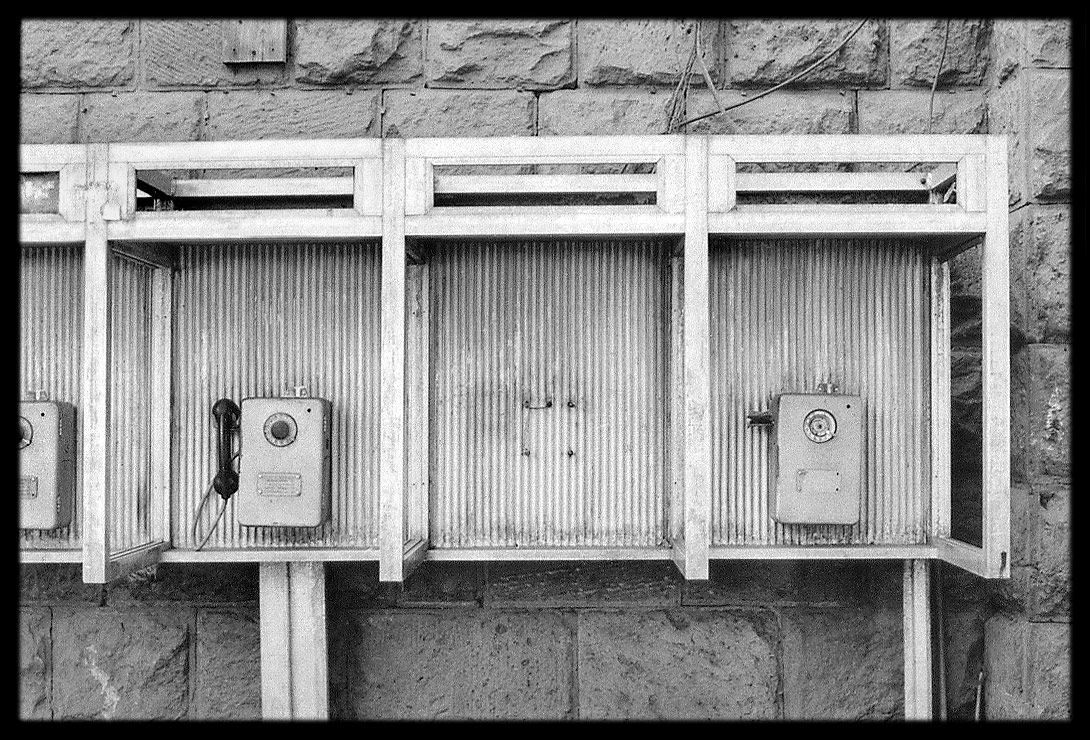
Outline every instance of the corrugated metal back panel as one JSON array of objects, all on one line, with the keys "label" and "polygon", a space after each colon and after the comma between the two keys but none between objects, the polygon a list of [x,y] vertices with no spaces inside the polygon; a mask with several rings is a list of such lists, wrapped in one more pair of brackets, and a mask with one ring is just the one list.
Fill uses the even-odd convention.
[{"label": "corrugated metal back panel", "polygon": [[430,539],[433,547],[660,546],[665,538],[668,422],[667,405],[670,288],[669,249],[662,242],[601,240],[597,241],[462,241],[437,245],[430,260],[431,367],[431,437]]},{"label": "corrugated metal back panel", "polygon": [[155,359],[151,355],[152,319],[151,309],[153,268],[116,254],[110,258],[111,312],[111,329],[109,412],[109,447],[108,451],[111,536],[110,549],[115,552],[151,541],[151,375]]},{"label": "corrugated metal back panel", "polygon": [[[905,544],[926,542],[929,519],[929,263],[922,248],[886,239],[810,239],[806,240],[722,240],[713,243],[711,258],[711,333],[713,469],[713,545],[830,544]],[[772,399],[782,392],[813,392],[822,381],[835,382],[843,393],[860,394],[866,399],[864,490],[858,526],[778,525],[768,512],[770,436],[770,427],[746,428],[746,413],[769,408]]]},{"label": "corrugated metal back panel", "polygon": [[71,527],[48,532],[38,531],[22,531],[20,546],[25,549],[60,549],[79,548],[82,514],[82,434],[78,433],[81,409],[83,263],[81,246],[50,247],[22,247],[20,263],[20,365],[19,390],[21,394],[31,390],[45,389],[51,400],[68,402],[75,406],[77,430],[76,453],[76,490]]},{"label": "corrugated metal back panel", "polygon": [[[210,410],[216,399],[275,396],[294,385],[306,385],[312,395],[332,402],[332,520],[317,529],[244,527],[237,523],[233,498],[207,548],[299,547],[377,547],[378,501],[380,257],[377,244],[279,244],[179,247],[174,281],[173,398],[175,419],[172,449],[172,537],[176,547],[195,548],[191,532],[198,505],[216,472],[215,425]],[[223,501],[213,493],[203,513],[199,536],[203,536]]]}]

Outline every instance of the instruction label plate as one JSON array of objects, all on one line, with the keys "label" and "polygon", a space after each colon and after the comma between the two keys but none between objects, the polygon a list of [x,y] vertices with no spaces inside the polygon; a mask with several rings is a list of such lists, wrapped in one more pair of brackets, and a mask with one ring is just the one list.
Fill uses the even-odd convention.
[{"label": "instruction label plate", "polygon": [[300,496],[302,489],[302,475],[294,473],[259,473],[258,478],[258,494],[262,496]]},{"label": "instruction label plate", "polygon": [[38,495],[38,478],[34,476],[20,476],[19,490],[20,498],[27,499],[35,499]]}]

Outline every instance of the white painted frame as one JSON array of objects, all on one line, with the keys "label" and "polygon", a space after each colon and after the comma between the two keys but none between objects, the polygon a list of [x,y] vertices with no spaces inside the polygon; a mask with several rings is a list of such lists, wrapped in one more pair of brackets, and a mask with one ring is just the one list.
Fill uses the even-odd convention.
[{"label": "white painted frame", "polygon": [[[830,557],[857,558],[879,553],[912,560],[941,559],[985,578],[1008,578],[1010,561],[1009,254],[1006,138],[1000,135],[830,136],[712,136],[709,153],[711,189],[709,231],[720,236],[850,236],[927,238],[933,243],[931,313],[931,541],[928,545],[898,547],[796,548],[799,559]],[[972,244],[983,242],[982,292],[983,340],[983,548],[950,538],[950,360],[949,259]],[[903,173],[738,173],[739,163],[884,163],[946,163],[922,177],[921,187],[931,190],[957,183],[957,204],[883,205],[737,205],[737,191],[764,192],[792,189],[821,192],[871,189],[903,191],[916,189]],[[740,559],[755,557],[766,548],[712,547],[711,558]]]},{"label": "white painted frame", "polygon": [[[173,242],[198,243],[211,240],[308,240],[375,238],[381,236],[382,195],[380,171],[382,141],[371,139],[337,140],[214,142],[186,142],[167,144],[115,144],[111,146],[112,177],[117,183],[127,217],[109,224],[110,241],[151,241],[169,238]],[[353,208],[136,212],[137,171],[150,170],[295,168],[354,167],[352,183]],[[245,194],[260,194],[269,179],[239,180],[232,181]],[[315,178],[302,178],[296,186],[304,194],[315,189]],[[227,187],[222,180],[217,187]]]},{"label": "white painted frame", "polygon": [[985,218],[982,247],[982,437],[982,547],[976,547],[950,537],[950,305],[949,253],[936,258],[932,273],[932,484],[933,538],[941,559],[985,578],[1010,578],[1010,359],[1008,189],[1006,136],[988,135],[981,143],[985,149],[982,156],[967,157],[958,164],[958,177],[969,183],[966,207]]},{"label": "white painted frame", "polygon": [[57,173],[59,177],[58,210],[57,214],[21,214],[19,218],[19,239],[21,244],[82,244],[85,239],[85,199],[84,192],[87,176],[87,147],[82,145],[24,145],[20,147],[19,166],[20,173]]},{"label": "white painted frame", "polygon": [[[84,145],[21,145],[19,157],[19,173],[58,173],[58,212],[54,214],[19,214],[19,241],[21,245],[56,246],[83,246],[86,240],[85,203],[88,151]],[[21,563],[83,563],[82,538],[79,546],[69,548],[43,549],[20,549],[19,559]],[[80,431],[87,438],[83,414],[77,414]]]},{"label": "white painted frame", "polygon": [[[155,561],[257,561],[378,560],[383,580],[401,581],[421,560],[521,559],[673,559],[687,578],[706,578],[708,559],[831,558],[942,559],[986,577],[1009,577],[1009,337],[1006,152],[1002,136],[658,136],[274,141],[38,146],[21,147],[21,172],[58,171],[61,178],[60,213],[19,217],[21,243],[85,243],[84,476],[85,529],[82,556],[86,581],[99,583]],[[169,255],[154,244],[305,239],[381,238],[383,262],[380,454],[380,546],[376,549],[241,550],[216,554],[169,550],[169,469],[169,428],[160,426],[153,437],[166,461],[155,468],[156,531],[163,540],[127,553],[110,553],[107,532],[106,476],[109,249],[119,250],[162,269],[155,282],[156,351],[170,350]],[[673,551],[560,550],[508,552],[502,549],[433,552],[428,549],[426,463],[410,456],[405,446],[426,449],[426,342],[419,339],[425,321],[426,271],[408,280],[406,266],[414,238],[493,236],[601,236],[626,234],[682,237],[683,294],[673,313],[683,315],[684,333],[674,355],[681,363],[683,434],[673,434],[682,483],[671,503],[681,507]],[[708,541],[709,479],[707,248],[709,235],[833,235],[926,237],[936,245],[932,279],[932,537],[930,543],[904,547],[711,548]],[[984,246],[984,547],[976,548],[949,538],[949,387],[941,378],[949,368],[948,258],[981,239]],[[175,182],[189,197],[275,194],[352,194],[353,208],[135,212],[137,171],[352,166],[354,177]],[[434,192],[646,192],[653,187],[655,206],[434,207]],[[956,204],[768,206],[738,205],[737,192],[936,191],[957,181]],[[562,164],[655,162],[655,175],[434,176],[436,166],[474,164]],[[938,162],[942,167],[918,177],[908,173],[738,173],[737,164],[763,162]],[[169,378],[158,380],[153,392],[157,413],[169,408]],[[24,562],[73,556],[35,551],[20,554]]]},{"label": "white painted frame", "polygon": [[[412,237],[541,236],[600,236],[682,234],[684,230],[685,181],[684,176],[686,137],[619,136],[615,137],[567,137],[432,139],[413,139],[406,142],[407,174],[410,183],[406,203],[406,233]],[[504,192],[641,192],[653,185],[657,204],[646,206],[510,206],[434,207],[434,192],[490,192],[499,188]],[[520,175],[435,177],[435,167],[457,165],[564,165],[608,163],[656,164],[655,175]]]}]

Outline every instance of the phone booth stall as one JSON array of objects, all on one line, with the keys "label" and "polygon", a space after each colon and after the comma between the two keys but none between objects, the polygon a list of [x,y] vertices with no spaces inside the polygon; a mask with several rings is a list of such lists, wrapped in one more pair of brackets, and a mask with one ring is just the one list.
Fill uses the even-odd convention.
[{"label": "phone booth stall", "polygon": [[69,162],[22,163],[39,171],[21,178],[21,210],[24,218],[60,227],[51,236],[52,241],[42,244],[22,243],[20,252],[19,295],[20,480],[19,485],[20,551],[24,562],[81,562],[82,491],[78,462],[82,457],[82,435],[78,434],[75,409],[81,406],[83,279],[83,256],[82,203],[72,196],[75,184],[85,181],[81,152],[73,152]]},{"label": "phone booth stall", "polygon": [[[707,580],[711,559],[903,560],[906,717],[930,717],[930,563],[941,560],[986,578],[1009,578],[1009,343],[1006,144],[998,136],[639,136],[279,141],[23,146],[21,153],[20,549],[22,562],[80,562],[86,582],[103,584],[159,562],[260,562],[263,712],[267,718],[327,716],[324,562],[376,561],[381,581],[402,582],[422,561],[671,560],[685,579]],[[983,482],[970,537],[953,536],[950,474],[950,260],[976,249],[982,280]]]}]

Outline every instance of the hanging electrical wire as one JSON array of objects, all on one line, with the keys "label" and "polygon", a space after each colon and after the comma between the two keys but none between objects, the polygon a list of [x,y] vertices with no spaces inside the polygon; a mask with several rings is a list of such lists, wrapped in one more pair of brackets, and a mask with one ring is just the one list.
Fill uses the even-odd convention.
[{"label": "hanging electrical wire", "polygon": [[863,27],[870,19],[865,17],[838,45],[816,62],[804,70],[776,85],[740,102],[681,122],[678,126],[682,127],[729,111],[753,102],[770,94],[802,78],[819,67],[843,48]]},{"label": "hanging electrical wire", "polygon": [[703,52],[701,48],[702,23],[698,21],[696,29],[696,37],[695,41],[696,59],[699,62],[704,79],[713,97],[714,101],[722,113],[724,106],[719,96],[709,70],[703,59]]},{"label": "hanging electrical wire", "polygon": [[927,134],[932,133],[934,99],[940,75],[942,71],[947,49],[949,37],[951,20],[947,19],[946,22],[944,38],[940,57],[930,93]]},{"label": "hanging electrical wire", "polygon": [[[697,56],[697,40],[694,41],[684,68],[669,101],[667,133],[674,133],[680,124],[686,105],[688,85]],[[699,39],[699,24],[697,24],[697,34]]]}]

